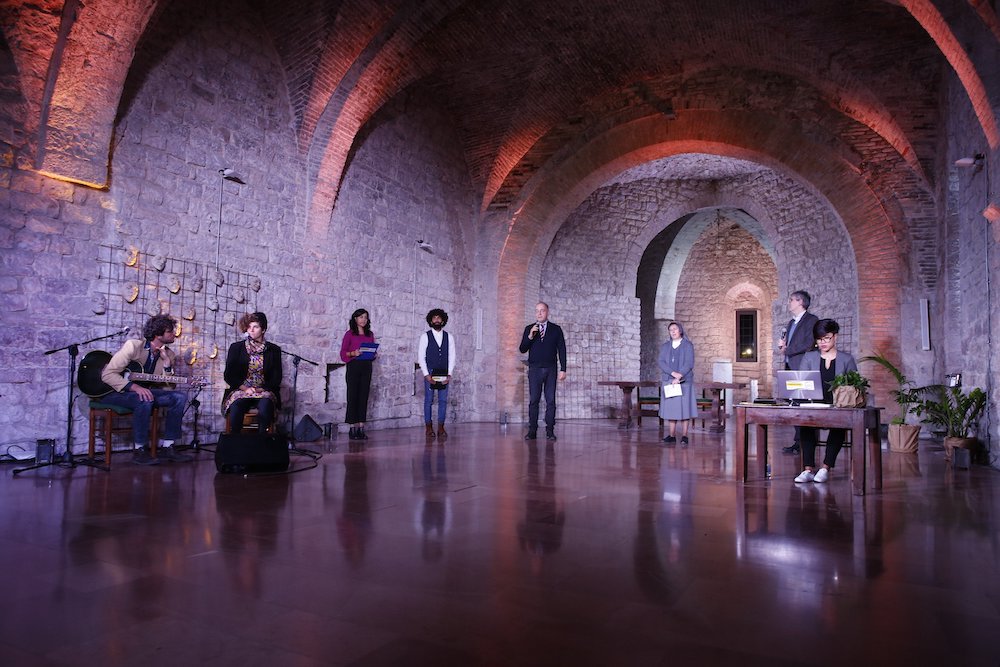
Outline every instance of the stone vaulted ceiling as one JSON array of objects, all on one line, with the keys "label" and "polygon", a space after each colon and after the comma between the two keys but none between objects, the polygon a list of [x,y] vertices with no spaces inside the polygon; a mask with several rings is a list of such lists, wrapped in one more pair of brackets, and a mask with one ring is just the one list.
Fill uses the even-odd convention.
[{"label": "stone vaulted ceiling", "polygon": [[[538,180],[558,175],[567,161],[600,136],[652,117],[678,131],[674,139],[705,148],[718,140],[720,123],[732,125],[742,114],[744,134],[785,131],[791,152],[815,152],[857,174],[879,201],[897,240],[906,245],[902,228],[932,224],[932,202],[939,88],[944,67],[952,66],[966,89],[989,146],[997,147],[996,95],[983,81],[994,54],[965,53],[961,41],[968,30],[1000,32],[990,3],[970,0],[809,0],[721,0],[710,4],[693,0],[425,1],[387,0],[248,0],[226,3],[227,11],[242,11],[269,38],[285,72],[300,151],[309,166],[311,226],[329,219],[350,154],[365,125],[386,102],[418,87],[447,107],[460,130],[467,164],[484,212],[521,207]],[[201,2],[140,0],[6,2],[0,15],[30,133],[21,160],[46,173],[87,184],[107,186],[114,121],[126,82],[143,58],[156,54],[143,37],[173,12],[198,13]]]}]

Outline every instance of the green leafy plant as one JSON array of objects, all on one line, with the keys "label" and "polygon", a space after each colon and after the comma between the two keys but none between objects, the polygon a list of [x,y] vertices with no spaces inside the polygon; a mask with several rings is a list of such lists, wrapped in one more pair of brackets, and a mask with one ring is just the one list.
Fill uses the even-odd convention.
[{"label": "green leafy plant", "polygon": [[915,412],[922,422],[942,429],[947,437],[968,438],[970,431],[975,429],[987,403],[987,394],[977,387],[966,393],[959,387],[950,387],[942,385],[931,385],[917,390],[923,397],[917,404]]},{"label": "green leafy plant", "polygon": [[898,384],[898,389],[892,390],[891,395],[900,407],[900,415],[891,420],[890,424],[905,424],[908,414],[916,414],[916,406],[921,402],[921,392],[898,368],[881,353],[876,352],[876,354],[861,358],[860,362],[871,361],[882,366],[891,374]]},{"label": "green leafy plant", "polygon": [[870,386],[869,381],[857,371],[848,371],[834,377],[833,381],[830,383],[831,389],[835,389],[839,387],[846,386],[853,387],[861,391],[867,392]]}]

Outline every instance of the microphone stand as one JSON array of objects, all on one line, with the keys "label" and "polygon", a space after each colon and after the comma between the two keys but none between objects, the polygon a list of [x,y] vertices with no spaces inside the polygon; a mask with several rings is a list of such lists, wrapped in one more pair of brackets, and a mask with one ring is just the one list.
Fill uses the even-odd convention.
[{"label": "microphone stand", "polygon": [[[72,443],[73,421],[72,409],[74,398],[74,381],[76,373],[77,361],[80,346],[122,335],[127,332],[119,331],[109,334],[44,352],[44,355],[50,355],[65,350],[69,352],[68,375],[68,391],[67,408],[66,449],[61,461],[54,454],[52,460],[44,463],[37,463],[27,467],[12,470],[14,475],[30,470],[56,465],[63,467],[74,468],[78,465],[85,465],[109,472],[109,468],[90,460],[76,461],[72,453]],[[110,443],[105,443],[105,446],[110,447]]]},{"label": "microphone stand", "polygon": [[282,354],[292,357],[294,369],[293,376],[292,408],[291,415],[291,428],[288,429],[290,445],[290,449],[294,449],[295,439],[294,429],[297,404],[297,379],[300,362],[304,361],[315,366],[319,366],[318,363],[282,349]]},{"label": "microphone stand", "polygon": [[199,409],[201,403],[198,399],[198,396],[203,388],[199,386],[194,392],[192,398],[189,400],[188,405],[185,409],[185,415],[188,409],[193,408],[194,410],[194,420],[192,440],[188,447],[198,452],[200,445],[198,431]]}]

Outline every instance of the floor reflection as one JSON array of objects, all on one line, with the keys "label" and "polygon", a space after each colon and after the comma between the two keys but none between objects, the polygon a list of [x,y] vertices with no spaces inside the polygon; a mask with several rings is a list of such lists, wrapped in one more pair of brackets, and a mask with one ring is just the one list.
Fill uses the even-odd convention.
[{"label": "floor reflection", "polygon": [[275,553],[280,524],[288,498],[290,479],[287,475],[246,476],[218,474],[214,479],[215,502],[220,521],[219,546],[222,550],[226,561],[225,570],[233,585],[235,591],[247,594],[257,598],[261,596],[261,573],[262,561]]},{"label": "floor reflection", "polygon": [[345,557],[352,566],[359,567],[365,558],[366,548],[372,533],[372,518],[368,482],[368,467],[365,450],[358,448],[343,456],[344,477],[343,482],[343,494],[341,514],[337,520],[337,533]]},{"label": "floor reflection", "polygon": [[524,442],[519,431],[486,424],[455,425],[446,443],[426,443],[422,428],[379,432],[362,446],[332,442],[316,469],[281,477],[218,476],[207,452],[195,463],[144,467],[116,464],[111,472],[51,469],[0,481],[0,565],[8,572],[0,614],[0,660],[4,665],[263,664],[341,665],[450,664],[898,664],[995,664],[1000,615],[1000,473],[978,467],[953,469],[930,443],[910,455],[884,451],[885,488],[854,498],[846,473],[825,484],[795,485],[798,457],[774,456],[771,479],[742,484],[733,479],[730,435],[694,430],[690,448],[662,446],[657,428],[618,430],[613,422],[565,422],[556,442]]},{"label": "floor reflection", "polygon": [[539,447],[533,440],[527,444],[528,456],[524,481],[525,507],[523,520],[518,525],[517,531],[520,547],[531,556],[531,570],[535,575],[541,572],[544,556],[558,552],[562,544],[566,513],[562,503],[557,500],[556,479],[556,457],[555,446],[551,443],[546,443],[544,450],[544,457],[540,456]]}]

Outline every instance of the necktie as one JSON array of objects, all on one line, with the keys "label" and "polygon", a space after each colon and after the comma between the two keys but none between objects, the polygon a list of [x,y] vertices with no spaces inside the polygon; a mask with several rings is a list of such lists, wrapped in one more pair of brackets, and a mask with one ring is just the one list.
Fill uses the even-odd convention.
[{"label": "necktie", "polygon": [[547,325],[543,323],[540,328],[540,340],[543,340],[545,335],[546,326]]},{"label": "necktie", "polygon": [[159,350],[150,350],[149,356],[146,364],[144,370],[146,373],[151,374],[155,373],[155,368],[159,355]]}]

